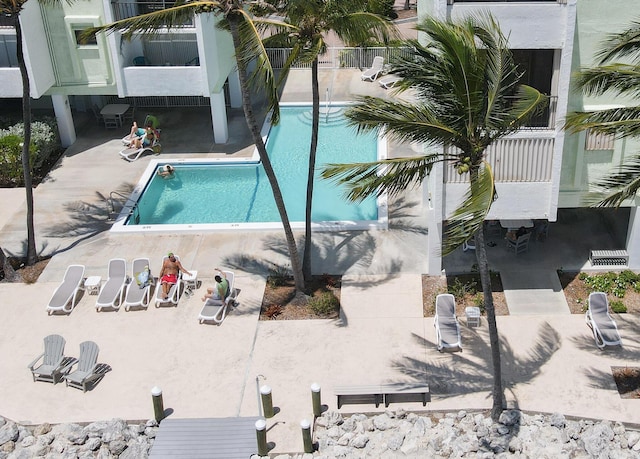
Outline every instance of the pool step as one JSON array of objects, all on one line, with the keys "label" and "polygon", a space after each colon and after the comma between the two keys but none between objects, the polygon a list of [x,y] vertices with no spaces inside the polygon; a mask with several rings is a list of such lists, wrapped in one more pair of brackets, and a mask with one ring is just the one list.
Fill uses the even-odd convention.
[{"label": "pool step", "polygon": [[[325,125],[332,125],[337,124],[344,123],[344,109],[341,107],[323,107],[321,106],[319,110],[320,116],[320,124]],[[300,120],[306,124],[310,125],[312,122],[312,110],[307,111],[303,112],[298,116]]]}]

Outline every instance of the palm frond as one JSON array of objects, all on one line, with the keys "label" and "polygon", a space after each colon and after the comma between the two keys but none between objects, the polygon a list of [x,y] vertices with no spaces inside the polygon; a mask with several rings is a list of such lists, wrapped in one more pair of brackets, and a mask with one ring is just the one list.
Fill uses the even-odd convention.
[{"label": "palm frond", "polygon": [[593,96],[602,95],[606,93],[634,97],[640,96],[640,67],[626,64],[616,63],[611,64],[589,69],[584,69],[574,75],[574,83],[576,87],[584,92],[584,94]]},{"label": "palm frond", "polygon": [[220,2],[208,0],[206,1],[198,1],[181,4],[170,8],[159,10],[149,13],[120,20],[106,25],[88,28],[84,30],[80,37],[81,40],[86,40],[97,33],[102,32],[111,33],[117,31],[121,32],[123,38],[127,39],[131,39],[135,32],[147,35],[152,35],[157,34],[159,29],[165,27],[169,28],[182,25],[193,17],[195,13],[214,11],[220,9],[222,5]]},{"label": "palm frond", "polygon": [[583,131],[588,129],[600,133],[613,135],[619,138],[630,136],[635,137],[640,136],[640,106],[622,107],[591,112],[573,112],[567,115],[564,128],[573,133]]},{"label": "palm frond", "polygon": [[441,252],[443,256],[448,255],[465,242],[469,240],[481,227],[488,213],[495,196],[495,184],[493,174],[489,165],[485,162],[481,168],[477,171],[477,176],[472,178],[469,188],[462,203],[453,213],[447,222],[447,228],[444,233],[443,242]]},{"label": "palm frond", "polygon": [[406,141],[424,143],[430,145],[448,143],[454,143],[460,134],[440,121],[436,112],[437,107],[426,105],[417,105],[367,96],[356,98],[358,103],[350,107],[344,112],[351,125],[356,125],[359,131],[380,131],[395,140],[402,142]]},{"label": "palm frond", "polygon": [[345,185],[347,189],[345,196],[349,201],[358,202],[370,196],[378,196],[386,192],[393,196],[413,186],[417,186],[424,180],[431,170],[434,164],[443,160],[440,155],[426,155],[418,158],[402,158],[364,163],[340,164],[326,164],[321,170],[321,177],[332,181],[340,185]]},{"label": "palm frond", "polygon": [[588,195],[588,200],[594,205],[598,207],[618,207],[627,200],[636,197],[640,188],[640,155],[636,155],[629,159],[611,174],[596,181],[594,184],[598,192]]},{"label": "palm frond", "polygon": [[603,49],[596,54],[600,64],[604,63],[618,57],[630,57],[636,60],[640,57],[640,22],[635,21],[630,24],[628,29],[620,33],[609,35],[604,44]]}]

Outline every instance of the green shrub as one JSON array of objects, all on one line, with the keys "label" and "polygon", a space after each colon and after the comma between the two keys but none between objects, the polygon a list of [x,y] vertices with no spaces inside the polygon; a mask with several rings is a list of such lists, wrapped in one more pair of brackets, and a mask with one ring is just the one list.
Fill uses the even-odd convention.
[{"label": "green shrub", "polygon": [[[0,181],[12,184],[16,186],[24,186],[24,180],[21,155],[22,155],[22,146],[23,138],[16,135],[7,135],[0,138]],[[30,146],[30,162],[32,166],[36,155],[35,145],[32,143]]]},{"label": "green shrub", "polygon": [[476,289],[477,283],[474,281],[464,283],[457,278],[454,278],[453,284],[448,287],[448,293],[453,294],[455,298],[460,300],[464,298],[467,293],[475,294],[477,290]]},{"label": "green shrub", "polygon": [[289,270],[286,266],[276,265],[269,269],[269,275],[267,281],[269,286],[273,288],[283,286],[287,283],[287,281],[291,276]]},{"label": "green shrub", "polygon": [[585,273],[580,273],[579,278],[584,281],[585,284],[594,291],[598,291],[614,295],[619,298],[624,298],[627,290],[630,287],[637,291],[639,288],[640,276],[629,270],[625,270],[620,273],[610,272],[592,275],[588,275]]},{"label": "green shrub", "polygon": [[624,313],[628,312],[626,307],[622,301],[617,300],[610,302],[610,304],[611,310],[616,313]]},{"label": "green shrub", "polygon": [[311,297],[309,300],[309,305],[313,312],[319,315],[325,316],[329,315],[337,310],[339,306],[339,300],[334,296],[332,292],[322,292],[320,295]]},{"label": "green shrub", "polygon": [[484,297],[484,296],[483,292],[479,292],[474,296],[473,301],[474,306],[479,307],[482,314],[485,312]]},{"label": "green shrub", "polygon": [[391,19],[396,19],[398,16],[394,9],[395,0],[368,0],[366,9],[370,13],[376,14],[387,17]]},{"label": "green shrub", "polygon": [[[58,151],[61,147],[59,138],[57,132],[57,124],[54,118],[48,117],[40,121],[34,121],[31,125],[31,141],[35,146],[38,155],[33,160],[32,168],[37,170],[42,167],[45,161]],[[0,138],[10,135],[14,135],[19,136],[22,140],[24,137],[24,132],[23,123],[18,123],[4,130],[0,131]]]}]

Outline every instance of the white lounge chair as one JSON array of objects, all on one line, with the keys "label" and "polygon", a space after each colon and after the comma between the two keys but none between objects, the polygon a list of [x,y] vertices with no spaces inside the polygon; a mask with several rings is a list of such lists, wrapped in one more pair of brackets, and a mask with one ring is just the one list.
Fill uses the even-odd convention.
[{"label": "white lounge chair", "polygon": [[97,344],[91,341],[86,341],[81,343],[80,344],[80,351],[76,369],[63,377],[67,386],[81,389],[86,392],[88,384],[104,375],[96,373],[97,363],[97,359],[99,352],[99,348]]},{"label": "white lounge chair", "polygon": [[364,81],[370,81],[372,82],[376,80],[382,71],[384,66],[384,58],[380,56],[376,56],[373,60],[371,67],[363,72],[361,75],[361,79]]},{"label": "white lounge chair", "polygon": [[130,162],[136,161],[143,153],[148,152],[154,154],[160,153],[161,145],[157,138],[156,138],[152,144],[148,146],[139,148],[126,148],[120,151],[119,153],[122,158]]},{"label": "white lounge chair", "polygon": [[117,310],[122,303],[126,286],[128,280],[126,272],[126,261],[123,259],[111,259],[109,262],[108,273],[108,277],[101,289],[96,304],[96,308],[98,312],[105,308],[112,308]]},{"label": "white lounge chair", "polygon": [[[51,382],[56,385],[60,376],[62,376],[63,372],[69,368],[69,364],[76,360],[64,357],[64,349],[66,342],[62,336],[55,334],[44,337],[44,352],[34,359],[28,366],[31,371],[34,382],[39,381]],[[36,366],[40,360],[40,364]]]},{"label": "white lounge chair", "polygon": [[[158,308],[162,306],[173,306],[177,307],[183,288],[182,278],[182,274],[183,273],[179,272],[177,278],[177,283],[172,285],[168,293],[168,298],[166,299],[163,298],[163,291],[160,277],[158,280],[158,284],[156,288],[156,292],[155,307]],[[162,262],[164,266],[165,260],[169,258],[165,256]],[[178,262],[180,258],[175,254],[174,256]]]},{"label": "white lounge chair", "polygon": [[603,349],[607,346],[613,346],[622,345],[621,338],[615,322],[611,317],[609,313],[609,309],[608,300],[606,294],[602,292],[593,292],[589,295],[588,308],[585,317],[586,322],[592,330],[597,347]]},{"label": "white lounge chair", "polygon": [[70,314],[76,304],[78,293],[83,287],[85,265],[69,265],[66,271],[62,282],[57,288],[53,294],[46,308],[49,315],[57,311],[63,311]]},{"label": "white lounge chair", "polygon": [[378,81],[381,87],[385,89],[389,89],[402,79],[400,76],[393,74],[388,74],[379,79]]},{"label": "white lounge chair", "polygon": [[127,285],[124,303],[125,310],[129,311],[131,307],[138,307],[147,308],[151,298],[151,291],[156,282],[151,274],[149,267],[150,263],[148,258],[137,258],[133,260],[132,269],[132,273],[131,282]]},{"label": "white lounge chair", "polygon": [[462,351],[461,342],[460,327],[455,314],[455,297],[451,294],[439,294],[436,298],[436,309],[434,325],[436,329],[437,347],[440,352],[445,350],[452,351]]},{"label": "white lounge chair", "polygon": [[235,303],[235,300],[237,296],[237,292],[234,287],[234,273],[230,271],[223,271],[226,276],[229,286],[227,295],[223,300],[210,298],[205,302],[199,316],[199,323],[201,324],[207,321],[211,321],[218,325],[223,322],[230,306]]}]

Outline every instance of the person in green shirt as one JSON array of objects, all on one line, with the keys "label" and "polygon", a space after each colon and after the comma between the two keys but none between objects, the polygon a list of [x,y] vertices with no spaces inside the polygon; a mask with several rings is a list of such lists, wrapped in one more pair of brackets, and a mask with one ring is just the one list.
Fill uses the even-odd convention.
[{"label": "person in green shirt", "polygon": [[229,283],[226,277],[226,274],[218,268],[214,269],[219,273],[214,276],[215,283],[214,287],[207,288],[207,293],[202,297],[202,301],[205,301],[210,298],[214,300],[223,301],[227,296],[229,292]]}]

